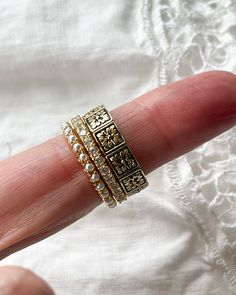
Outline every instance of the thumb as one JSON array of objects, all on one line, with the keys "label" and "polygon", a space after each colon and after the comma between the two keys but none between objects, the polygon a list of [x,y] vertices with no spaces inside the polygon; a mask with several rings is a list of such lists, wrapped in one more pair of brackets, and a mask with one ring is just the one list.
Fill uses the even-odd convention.
[{"label": "thumb", "polygon": [[53,295],[55,294],[46,282],[38,276],[29,270],[20,267],[12,266],[5,266],[0,268],[0,295],[24,295],[28,294],[41,295]]}]

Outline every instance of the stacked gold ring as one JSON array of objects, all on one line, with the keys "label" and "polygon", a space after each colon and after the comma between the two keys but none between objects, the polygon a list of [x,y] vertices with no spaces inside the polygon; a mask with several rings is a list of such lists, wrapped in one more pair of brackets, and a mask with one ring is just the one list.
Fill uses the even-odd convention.
[{"label": "stacked gold ring", "polygon": [[77,160],[81,163],[84,168],[84,170],[88,175],[91,182],[95,188],[101,198],[110,208],[114,208],[117,204],[115,199],[113,198],[111,193],[109,189],[102,179],[101,178],[99,173],[97,169],[95,168],[93,163],[79,139],[73,129],[70,123],[66,122],[65,121],[62,125],[62,127],[63,133],[67,139],[71,147],[77,158]]},{"label": "stacked gold ring", "polygon": [[127,199],[127,198],[123,190],[109,166],[106,162],[106,160],[89,130],[89,129],[86,124],[80,116],[77,116],[71,120],[73,126],[75,130],[80,137],[82,142],[90,157],[93,161],[96,167],[99,171],[102,177],[112,193],[117,202],[121,203],[123,201]]},{"label": "stacked gold ring", "polygon": [[89,112],[84,115],[83,117],[93,135],[94,139],[96,140],[99,145],[101,150],[105,156],[110,166],[113,170],[118,180],[127,196],[132,195],[140,191],[148,186],[148,182],[142,170],[139,165],[137,160],[131,150],[128,146],[126,142],[119,129],[113,120],[111,115],[105,107],[102,105],[93,109]]},{"label": "stacked gold ring", "polygon": [[[130,196],[140,191],[148,186],[148,182],[135,157],[126,143],[124,138],[113,120],[111,115],[102,104],[91,110],[82,117],[78,116],[71,119],[71,124],[65,122],[62,126],[63,131],[78,159],[83,165],[86,172],[87,172],[99,195],[108,206],[112,208],[116,206],[117,202],[120,203],[125,200]],[[86,159],[81,161],[82,155],[86,155]]]}]

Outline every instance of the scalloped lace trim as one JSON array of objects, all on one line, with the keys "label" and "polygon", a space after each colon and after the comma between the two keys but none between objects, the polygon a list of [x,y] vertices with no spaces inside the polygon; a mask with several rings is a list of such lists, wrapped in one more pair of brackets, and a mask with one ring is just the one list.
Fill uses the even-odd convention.
[{"label": "scalloped lace trim", "polygon": [[[167,167],[171,182],[177,194],[176,197],[178,198],[180,206],[183,208],[186,214],[191,221],[196,224],[205,243],[206,255],[209,261],[219,267],[223,273],[225,281],[232,291],[236,292],[236,285],[235,250],[235,240],[232,241],[232,238],[235,233],[235,228],[231,227],[231,231],[234,232],[229,239],[229,232],[226,232],[228,224],[225,224],[222,217],[227,214],[228,219],[229,208],[227,205],[224,210],[223,206],[216,202],[210,202],[203,194],[201,190],[201,184],[193,175],[191,166],[190,166],[186,156],[185,156],[177,160],[170,162]],[[236,219],[232,219],[233,223]]]},{"label": "scalloped lace trim", "polygon": [[[186,0],[179,1],[163,0],[152,1],[144,0],[142,13],[143,17],[144,30],[153,50],[153,55],[157,57],[159,65],[159,70],[154,87],[160,86],[198,72],[216,69],[236,70],[235,50],[236,26],[236,2],[232,0],[194,0],[190,1]],[[196,149],[188,154],[168,164],[167,168],[171,182],[177,194],[176,196],[189,219],[198,226],[205,245],[207,259],[221,270],[226,284],[232,291],[236,292],[236,155],[236,128],[228,132]]]}]

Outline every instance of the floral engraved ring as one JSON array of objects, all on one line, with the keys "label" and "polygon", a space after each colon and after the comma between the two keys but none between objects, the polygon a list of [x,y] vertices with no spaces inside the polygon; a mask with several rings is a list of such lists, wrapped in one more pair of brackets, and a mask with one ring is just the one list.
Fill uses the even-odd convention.
[{"label": "floral engraved ring", "polygon": [[113,120],[111,115],[106,109],[103,105],[101,105],[87,113],[82,117],[88,126],[94,138],[98,144],[108,163],[115,175],[127,196],[132,195],[140,191],[148,186],[148,182],[135,157],[131,150],[128,146],[126,142],[119,129]]}]

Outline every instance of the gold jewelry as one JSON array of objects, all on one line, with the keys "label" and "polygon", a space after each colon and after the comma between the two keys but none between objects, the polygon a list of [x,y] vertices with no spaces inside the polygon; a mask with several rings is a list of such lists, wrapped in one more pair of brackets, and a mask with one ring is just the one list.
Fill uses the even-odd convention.
[{"label": "gold jewelry", "polygon": [[108,186],[117,202],[121,203],[122,201],[127,200],[127,198],[114,173],[110,168],[108,162],[100,150],[89,129],[83,119],[79,115],[71,119],[72,124],[75,130],[83,144],[93,162],[107,185]]},{"label": "gold jewelry", "polygon": [[70,123],[66,122],[65,121],[62,125],[62,129],[63,133],[67,139],[73,151],[76,156],[78,161],[83,165],[84,169],[84,170],[88,175],[91,182],[101,198],[110,208],[114,208],[117,204],[115,199],[113,198],[110,190],[107,186],[105,182],[101,179],[100,174],[96,168],[95,167],[91,159],[85,149],[82,143],[80,142],[78,137],[72,127]]},{"label": "gold jewelry", "polygon": [[84,115],[83,118],[92,133],[93,137],[99,145],[100,149],[104,155],[116,176],[126,195],[129,196],[134,194],[140,191],[148,186],[148,182],[135,157],[126,143],[124,138],[113,120],[111,115],[106,109],[103,105],[101,105],[93,109]]}]

